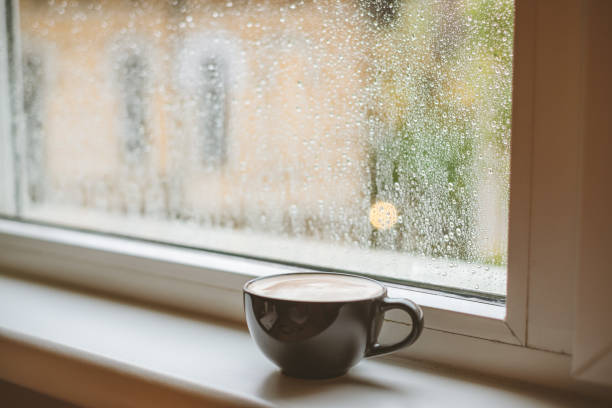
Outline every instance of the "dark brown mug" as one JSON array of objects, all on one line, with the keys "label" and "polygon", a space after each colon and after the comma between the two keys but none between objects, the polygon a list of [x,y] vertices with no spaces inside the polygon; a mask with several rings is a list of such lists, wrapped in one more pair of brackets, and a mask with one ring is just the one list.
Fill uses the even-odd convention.
[{"label": "dark brown mug", "polygon": [[[415,342],[420,335],[424,326],[423,313],[420,307],[410,300],[388,298],[385,286],[372,279],[345,274],[316,272],[312,273],[286,274],[262,277],[247,282],[243,288],[245,316],[250,333],[261,351],[287,375],[302,378],[328,378],[342,375],[363,358],[390,353]],[[254,282],[293,275],[332,275],[338,277],[344,276],[353,279],[365,279],[378,285],[382,288],[375,296],[353,300],[324,301],[277,298],[254,293],[249,288]],[[408,313],[412,321],[412,329],[403,340],[391,345],[382,345],[377,342],[385,312],[392,309],[399,309]]]}]

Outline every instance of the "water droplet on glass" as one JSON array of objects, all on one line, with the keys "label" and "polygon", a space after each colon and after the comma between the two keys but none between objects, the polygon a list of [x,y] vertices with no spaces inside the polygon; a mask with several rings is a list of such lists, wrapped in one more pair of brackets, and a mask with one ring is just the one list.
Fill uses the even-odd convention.
[{"label": "water droplet on glass", "polygon": [[[435,2],[420,0],[387,3],[378,1],[334,2],[291,0],[283,2],[186,2],[91,2],[19,0],[23,88],[24,126],[24,218],[47,216],[49,221],[228,252],[343,269],[472,290],[477,282],[483,290],[504,295],[509,185],[514,1]],[[422,268],[407,268],[424,260]],[[346,251],[341,261],[335,254]]]}]

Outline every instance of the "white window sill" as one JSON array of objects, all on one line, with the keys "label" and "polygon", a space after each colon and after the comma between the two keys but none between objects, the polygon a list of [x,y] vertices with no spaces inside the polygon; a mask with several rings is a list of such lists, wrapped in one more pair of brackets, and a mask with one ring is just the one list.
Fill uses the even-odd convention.
[{"label": "white window sill", "polygon": [[194,406],[214,402],[222,406],[335,406],[390,406],[430,407],[435,406],[520,406],[524,407],[581,406],[595,403],[573,394],[511,383],[506,380],[485,379],[450,369],[435,368],[408,360],[372,359],[363,361],[345,376],[334,380],[308,381],[284,377],[257,349],[244,327],[110,299],[24,280],[8,275],[0,275],[0,378],[76,403],[97,406]]}]

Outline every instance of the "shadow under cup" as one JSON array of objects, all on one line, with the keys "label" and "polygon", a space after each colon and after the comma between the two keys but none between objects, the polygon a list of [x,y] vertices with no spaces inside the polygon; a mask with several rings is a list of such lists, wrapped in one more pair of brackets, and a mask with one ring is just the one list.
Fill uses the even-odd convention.
[{"label": "shadow under cup", "polygon": [[[423,328],[423,314],[421,308],[409,299],[388,299],[386,288],[375,280],[352,275],[333,273],[294,273],[258,278],[247,282],[243,288],[245,316],[250,333],[261,351],[287,375],[302,378],[328,378],[342,375],[363,358],[389,353],[411,344],[419,337]],[[412,320],[412,329],[402,341],[391,345],[381,345],[377,342],[385,311],[398,308],[409,314]],[[322,279],[335,281],[340,293],[335,300],[333,291],[319,298],[311,291],[309,296],[300,296],[300,285],[315,284]],[[276,293],[254,290],[268,282],[282,282],[290,279],[295,290],[291,295],[280,296]],[[375,290],[368,295],[347,296],[347,287],[356,282],[360,282]]]}]

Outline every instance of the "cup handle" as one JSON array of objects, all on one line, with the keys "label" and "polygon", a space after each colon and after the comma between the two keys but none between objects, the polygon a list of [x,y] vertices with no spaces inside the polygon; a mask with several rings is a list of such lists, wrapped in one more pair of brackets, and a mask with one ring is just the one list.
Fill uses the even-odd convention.
[{"label": "cup handle", "polygon": [[424,325],[424,321],[422,309],[415,303],[406,299],[397,299],[385,297],[380,307],[379,313],[383,314],[387,311],[393,309],[399,309],[404,311],[410,315],[412,322],[412,329],[406,337],[398,343],[389,345],[382,345],[377,342],[376,338],[373,344],[368,345],[366,350],[365,357],[371,357],[390,353],[406,346],[410,345],[416,341],[422,332]]}]

